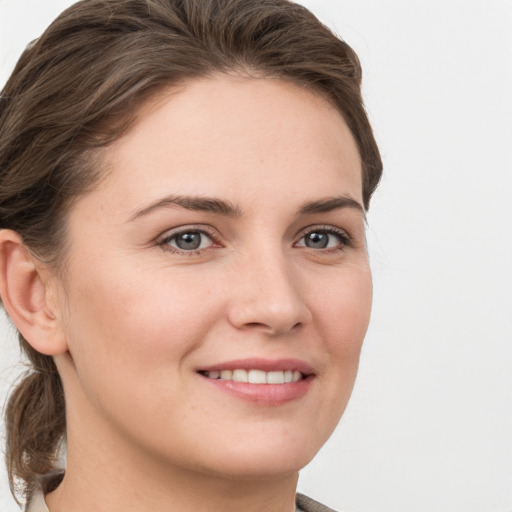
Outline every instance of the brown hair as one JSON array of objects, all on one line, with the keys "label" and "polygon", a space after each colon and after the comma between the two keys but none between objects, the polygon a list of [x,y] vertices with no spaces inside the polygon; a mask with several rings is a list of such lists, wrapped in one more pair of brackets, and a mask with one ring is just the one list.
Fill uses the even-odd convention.
[{"label": "brown hair", "polygon": [[[73,199],[93,188],[101,175],[97,150],[117,138],[129,127],[142,103],[162,88],[215,73],[242,71],[293,82],[327,98],[343,115],[357,143],[362,160],[364,207],[368,207],[382,171],[380,156],[361,98],[361,68],[356,55],[347,44],[335,36],[305,8],[286,0],[82,0],[62,13],[36,42],[31,44],[23,54],[0,96],[0,229],[11,229],[19,232],[28,248],[56,269],[62,264],[65,245],[65,218]],[[66,422],[62,384],[52,358],[38,353],[20,336],[20,342],[33,367],[13,392],[6,409],[7,441],[6,458],[11,490],[15,494],[15,481],[28,495],[42,476],[56,470],[58,446],[65,436]]]}]

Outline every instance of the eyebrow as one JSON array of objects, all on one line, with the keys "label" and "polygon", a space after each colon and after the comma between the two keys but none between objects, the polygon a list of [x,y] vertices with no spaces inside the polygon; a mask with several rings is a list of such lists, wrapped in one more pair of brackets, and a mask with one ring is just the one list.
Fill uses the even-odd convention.
[{"label": "eyebrow", "polygon": [[241,210],[230,202],[215,198],[196,196],[179,196],[175,195],[165,197],[137,211],[130,217],[129,221],[132,221],[142,216],[144,216],[158,209],[167,207],[178,206],[190,210],[217,214],[232,217],[239,217],[241,214]]},{"label": "eyebrow", "polygon": [[[228,201],[211,197],[193,196],[171,195],[163,198],[137,211],[130,217],[129,222],[146,215],[158,209],[176,206],[190,210],[211,213],[231,217],[240,217],[243,211],[236,205]],[[311,201],[304,204],[298,209],[298,215],[309,215],[329,212],[334,210],[347,208],[354,209],[361,212],[365,218],[365,211],[361,204],[353,198],[346,196],[339,196]]]},{"label": "eyebrow", "polygon": [[304,215],[308,215],[320,213],[324,213],[339,209],[343,209],[347,208],[356,210],[363,214],[365,218],[365,211],[362,205],[354,199],[348,196],[340,196],[338,197],[333,197],[324,199],[316,200],[306,203],[299,208],[299,214]]}]

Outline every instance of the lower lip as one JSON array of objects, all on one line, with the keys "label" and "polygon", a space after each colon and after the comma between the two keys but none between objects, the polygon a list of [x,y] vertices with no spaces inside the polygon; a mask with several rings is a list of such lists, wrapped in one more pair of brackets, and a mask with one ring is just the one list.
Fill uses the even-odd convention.
[{"label": "lower lip", "polygon": [[314,378],[312,375],[296,382],[280,384],[256,384],[218,379],[212,379],[204,376],[200,376],[217,389],[237,397],[244,400],[265,406],[277,406],[301,398],[306,395],[312,384]]}]

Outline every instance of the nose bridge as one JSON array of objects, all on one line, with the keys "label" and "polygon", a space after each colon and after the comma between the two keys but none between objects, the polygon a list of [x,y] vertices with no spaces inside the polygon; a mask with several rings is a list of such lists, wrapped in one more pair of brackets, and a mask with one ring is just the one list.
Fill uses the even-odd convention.
[{"label": "nose bridge", "polygon": [[294,268],[293,263],[286,255],[282,247],[268,246],[266,248],[252,251],[243,258],[237,282],[230,315],[232,323],[238,327],[250,327],[262,329],[271,334],[277,334],[284,333],[307,322],[309,315],[309,311],[305,303],[297,273]]}]

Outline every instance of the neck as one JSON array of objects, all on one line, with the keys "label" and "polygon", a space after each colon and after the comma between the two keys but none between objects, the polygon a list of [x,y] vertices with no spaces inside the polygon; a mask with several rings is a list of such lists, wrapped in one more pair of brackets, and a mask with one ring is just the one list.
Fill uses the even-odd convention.
[{"label": "neck", "polygon": [[248,512],[295,512],[295,494],[298,477],[298,472],[282,476],[264,476],[212,475],[192,468],[176,467],[155,457],[150,457],[141,450],[127,450],[119,436],[99,437],[97,433],[89,440],[82,430],[77,436],[69,428],[66,475],[57,489],[46,496],[46,501],[51,512],[62,512],[70,510],[74,512],[122,512],[167,512],[171,511],[188,512],[237,512],[241,510]]},{"label": "neck", "polygon": [[[45,498],[51,512],[62,512],[70,510],[81,512],[93,510],[97,512],[165,512],[173,511],[180,512],[238,512],[242,510],[249,512],[294,512],[297,477],[287,479],[262,481],[243,481],[215,479],[185,472],[163,475],[159,475],[158,481],[138,477],[129,479],[123,474],[123,481],[108,471],[100,471],[96,467],[96,473],[85,475],[83,479],[76,474],[71,466],[59,487]],[[133,485],[126,485],[129,480],[134,480]]]}]

